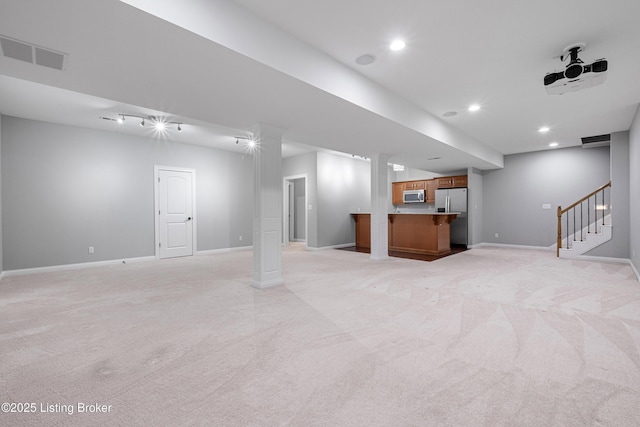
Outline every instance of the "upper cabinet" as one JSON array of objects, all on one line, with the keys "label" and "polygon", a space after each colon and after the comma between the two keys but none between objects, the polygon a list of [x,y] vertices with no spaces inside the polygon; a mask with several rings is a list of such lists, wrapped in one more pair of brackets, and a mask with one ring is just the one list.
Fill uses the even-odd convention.
[{"label": "upper cabinet", "polygon": [[402,182],[395,182],[393,183],[392,184],[392,204],[396,205],[401,204],[403,203],[403,199],[404,183]]},{"label": "upper cabinet", "polygon": [[403,182],[403,190],[413,190],[426,189],[426,181],[406,181],[408,182]]},{"label": "upper cabinet", "polygon": [[466,175],[461,175],[459,176],[454,176],[442,177],[436,178],[438,185],[438,189],[455,188],[463,187],[467,187],[468,180]]},{"label": "upper cabinet", "polygon": [[435,193],[436,189],[467,187],[468,180],[466,175],[462,175],[458,176],[454,176],[440,177],[429,180],[405,181],[392,183],[392,204],[396,205],[403,204],[403,191],[410,190],[425,190],[425,202],[430,203],[435,202]]},{"label": "upper cabinet", "polygon": [[426,202],[428,203],[435,202],[435,191],[437,188],[437,179],[434,179],[426,181],[427,186],[426,191]]}]

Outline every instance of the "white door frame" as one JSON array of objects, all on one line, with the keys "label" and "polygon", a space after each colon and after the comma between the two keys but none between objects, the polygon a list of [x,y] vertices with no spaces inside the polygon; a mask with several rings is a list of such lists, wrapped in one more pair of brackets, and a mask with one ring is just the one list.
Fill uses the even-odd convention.
[{"label": "white door frame", "polygon": [[287,241],[290,243],[295,236],[295,229],[294,229],[296,221],[295,214],[296,216],[295,203],[295,185],[293,181],[288,181],[288,189],[289,195],[288,212],[286,213],[288,218],[288,237]]},{"label": "white door frame", "polygon": [[286,215],[288,215],[290,200],[288,186],[291,181],[299,179],[304,179],[305,191],[305,246],[307,245],[308,239],[308,211],[307,207],[308,187],[308,179],[307,174],[302,174],[283,177],[283,225],[282,227],[283,231],[282,242],[283,246],[289,245],[290,238],[287,224]]},{"label": "white door frame", "polygon": [[192,224],[192,252],[195,256],[197,248],[197,222],[198,216],[196,210],[196,170],[191,168],[184,168],[178,167],[154,165],[154,216],[155,238],[154,244],[155,248],[155,257],[158,261],[160,258],[160,250],[159,246],[160,240],[159,214],[159,171],[164,170],[191,173],[192,181],[192,211],[193,215]]}]

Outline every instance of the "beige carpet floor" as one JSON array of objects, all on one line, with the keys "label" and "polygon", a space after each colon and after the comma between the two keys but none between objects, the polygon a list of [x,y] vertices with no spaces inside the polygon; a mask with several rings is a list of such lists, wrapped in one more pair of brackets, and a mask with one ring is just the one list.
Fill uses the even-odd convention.
[{"label": "beige carpet floor", "polygon": [[430,263],[396,258],[373,263],[367,254],[334,250],[312,252],[293,247],[283,251],[284,285],[261,291],[250,287],[252,253],[248,251],[4,278],[0,283],[0,402],[9,402],[8,410],[34,409],[32,413],[0,412],[0,426],[82,426],[97,425],[146,426],[155,425],[258,426],[640,426],[640,286],[628,265],[555,259],[553,252],[480,247]]}]

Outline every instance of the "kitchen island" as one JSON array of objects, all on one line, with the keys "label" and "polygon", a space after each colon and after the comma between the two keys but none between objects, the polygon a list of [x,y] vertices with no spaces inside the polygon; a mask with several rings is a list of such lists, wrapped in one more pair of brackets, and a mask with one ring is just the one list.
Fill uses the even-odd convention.
[{"label": "kitchen island", "polygon": [[[395,251],[411,253],[434,255],[445,255],[451,252],[450,239],[450,223],[457,217],[457,213],[397,213],[388,215],[388,246],[390,251]],[[370,248],[370,213],[352,213],[355,222],[356,236],[356,246],[360,248]]]}]

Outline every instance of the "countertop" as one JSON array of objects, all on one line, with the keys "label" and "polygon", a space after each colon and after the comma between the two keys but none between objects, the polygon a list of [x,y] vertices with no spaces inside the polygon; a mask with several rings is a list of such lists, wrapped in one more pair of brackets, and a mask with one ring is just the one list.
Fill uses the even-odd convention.
[{"label": "countertop", "polygon": [[[458,215],[462,212],[402,212],[396,213],[390,212],[392,213],[388,213],[388,215],[449,215],[454,214]],[[351,212],[351,214],[361,214],[370,215],[370,212]]]}]

